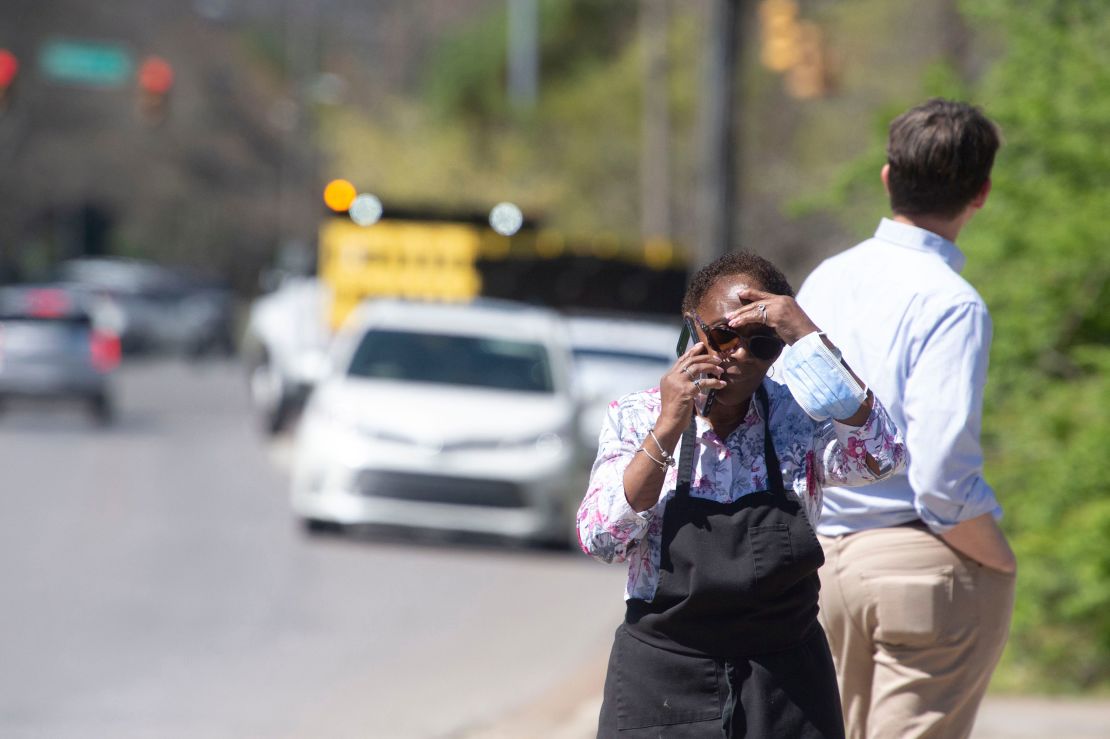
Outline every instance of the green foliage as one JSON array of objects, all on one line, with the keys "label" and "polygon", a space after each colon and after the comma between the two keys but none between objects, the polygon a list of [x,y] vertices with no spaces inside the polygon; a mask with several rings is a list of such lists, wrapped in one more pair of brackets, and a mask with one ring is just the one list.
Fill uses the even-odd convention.
[{"label": "green foliage", "polygon": [[[459,118],[489,122],[511,113],[505,91],[507,56],[507,13],[502,10],[478,21],[441,45],[432,57],[427,74],[427,96],[434,110],[446,118]],[[637,3],[633,0],[540,0],[539,37],[540,68],[545,87],[578,77],[624,47],[624,39],[635,26]]]},{"label": "green foliage", "polygon": [[[503,10],[459,30],[430,61],[424,101],[388,100],[377,106],[373,117],[352,109],[325,111],[321,123],[321,138],[329,158],[338,164],[334,174],[346,176],[394,202],[433,202],[442,206],[485,207],[505,198],[513,200],[552,227],[571,234],[611,233],[626,238],[639,233],[639,204],[636,194],[639,177],[643,70],[634,2],[590,0],[546,1],[542,2],[542,47],[541,94],[534,111],[510,111],[505,95],[505,20]],[[673,176],[677,190],[693,179],[693,155],[685,150],[695,118],[699,34],[696,13],[676,8],[669,35]]]},{"label": "green foliage", "polygon": [[1022,564],[1012,643],[1006,664],[1039,687],[1086,688],[1110,685],[1110,498],[1107,494],[1110,439],[1110,250],[1105,249],[1105,219],[1110,207],[1110,27],[1110,10],[1104,4],[1078,0],[993,1],[966,3],[975,20],[1003,35],[1007,51],[981,86],[979,100],[1001,126],[1006,143],[997,160],[991,201],[968,230],[969,278],[978,286],[995,315],[995,338],[987,399],[988,473],[1008,508],[1007,526]]},{"label": "green foliage", "polygon": [[426,85],[428,98],[437,112],[444,117],[455,115],[465,118],[487,118],[507,111],[507,102],[504,90],[506,55],[506,14],[502,12],[476,23],[444,42],[432,56]]},{"label": "green foliage", "polygon": [[272,28],[252,26],[243,30],[239,34],[241,43],[248,55],[260,68],[277,77],[285,77],[288,73],[288,61],[282,37]]}]

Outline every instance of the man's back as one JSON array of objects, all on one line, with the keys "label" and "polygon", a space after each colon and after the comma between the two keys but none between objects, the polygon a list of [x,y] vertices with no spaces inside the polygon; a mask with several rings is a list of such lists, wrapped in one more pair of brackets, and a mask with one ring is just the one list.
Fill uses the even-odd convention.
[{"label": "man's back", "polygon": [[[884,219],[874,237],[820,264],[799,291],[798,301],[850,360],[862,379],[882,398],[895,422],[906,434],[911,463],[906,472],[874,485],[858,489],[831,488],[825,492],[825,508],[819,531],[826,536],[901,524],[919,518],[943,526],[954,523],[966,502],[993,512],[993,496],[978,472],[978,408],[984,383],[990,337],[989,314],[979,294],[956,272],[963,265],[963,256],[954,244],[925,230]],[[951,496],[944,480],[954,477],[962,478]],[[870,317],[862,323],[857,316]]]},{"label": "man's back", "polygon": [[954,241],[991,192],[990,174],[1000,141],[996,127],[975,107],[936,98],[903,113],[890,124],[886,164],[879,173],[890,199],[892,218],[883,220],[873,238],[823,263],[804,284],[798,302],[836,345],[861,379],[871,385],[903,432],[910,460],[905,473],[862,489],[826,488],[818,533],[827,559],[821,570],[820,615],[836,664],[848,739],[939,736],[964,739],[970,735],[978,706],[1006,641],[1014,594],[1014,556],[996,522],[1002,511],[983,477],[979,439],[983,397],[992,328],[985,303],[959,273],[964,260]]}]

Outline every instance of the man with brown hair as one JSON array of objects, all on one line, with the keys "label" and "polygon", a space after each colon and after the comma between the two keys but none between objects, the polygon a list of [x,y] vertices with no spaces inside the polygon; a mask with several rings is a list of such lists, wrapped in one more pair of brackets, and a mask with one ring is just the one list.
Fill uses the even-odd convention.
[{"label": "man with brown hair", "polygon": [[889,195],[893,218],[883,219],[874,237],[820,264],[799,291],[798,302],[852,360],[857,373],[882,398],[905,436],[910,458],[906,471],[862,489],[827,487],[818,531],[827,559],[821,572],[821,614],[836,664],[849,738],[930,737],[969,737],[979,705],[1007,639],[1014,598],[1015,557],[996,522],[1002,510],[982,474],[981,413],[992,327],[989,313],[979,294],[958,273],[966,260],[955,243],[958,234],[989,197],[994,156],[1000,144],[997,129],[976,107],[935,98],[904,113],[892,122],[882,180]]}]

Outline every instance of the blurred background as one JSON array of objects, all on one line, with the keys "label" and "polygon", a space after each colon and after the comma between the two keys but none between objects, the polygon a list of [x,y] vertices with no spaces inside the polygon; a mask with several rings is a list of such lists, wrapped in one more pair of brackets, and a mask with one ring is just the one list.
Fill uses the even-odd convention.
[{"label": "blurred background", "polygon": [[1110,257],[1104,226],[1110,200],[1110,7],[1083,0],[126,0],[3,0],[0,9],[0,580],[0,734],[7,736],[592,736],[611,631],[621,619],[624,572],[577,554],[572,527],[607,402],[655,383],[673,357],[680,300],[689,272],[736,245],[781,265],[796,288],[819,260],[868,236],[887,207],[879,179],[887,123],[899,112],[933,94],[979,103],[1004,131],[990,202],[961,238],[969,277],[992,308],[995,331],[984,431],[988,478],[999,493],[1021,568],[1013,634],[975,736],[1100,736],[1109,722],[1110,654],[1110,418]]}]

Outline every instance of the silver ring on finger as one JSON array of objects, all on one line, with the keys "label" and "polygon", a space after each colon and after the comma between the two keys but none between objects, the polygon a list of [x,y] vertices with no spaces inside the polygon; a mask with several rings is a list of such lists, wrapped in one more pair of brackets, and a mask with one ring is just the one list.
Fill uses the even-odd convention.
[{"label": "silver ring on finger", "polygon": [[690,374],[689,366],[685,366],[681,369],[686,375],[692,379],[694,379],[691,373]]},{"label": "silver ring on finger", "polygon": [[699,379],[697,378],[693,378],[693,384],[700,392],[701,388],[701,384]]},{"label": "silver ring on finger", "polygon": [[762,304],[758,304],[758,308],[760,312],[760,319],[762,323],[766,324],[766,308],[765,304],[760,303]]}]

